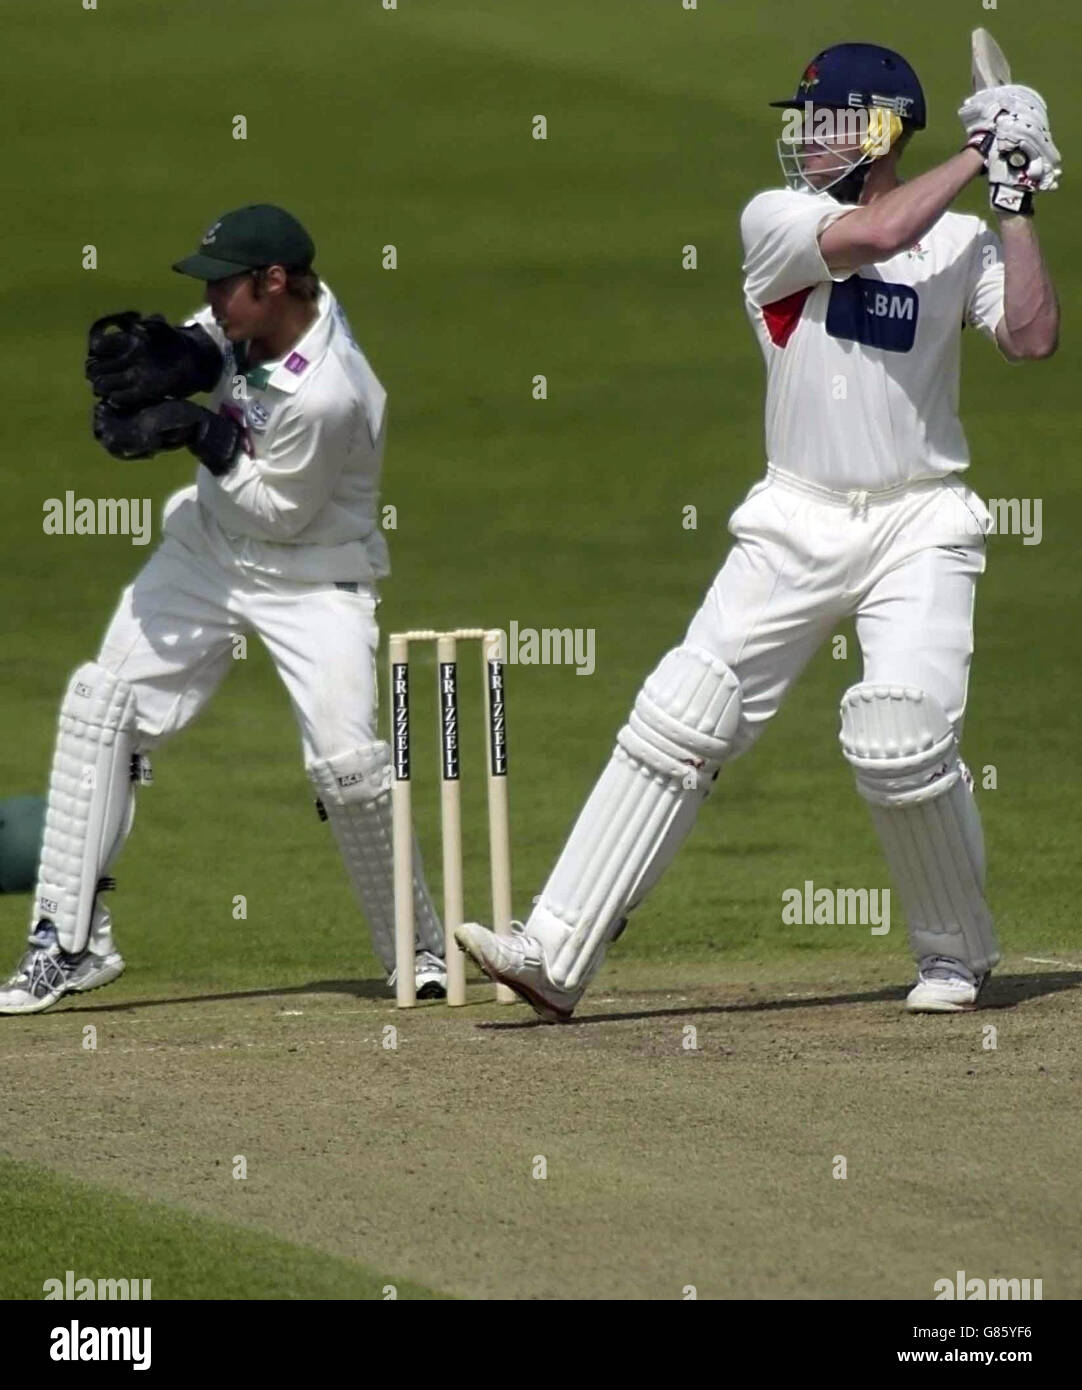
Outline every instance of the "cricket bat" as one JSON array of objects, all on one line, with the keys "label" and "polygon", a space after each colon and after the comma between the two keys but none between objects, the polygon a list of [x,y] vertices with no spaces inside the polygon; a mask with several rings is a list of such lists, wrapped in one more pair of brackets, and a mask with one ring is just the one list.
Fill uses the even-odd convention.
[{"label": "cricket bat", "polygon": [[983,28],[977,28],[972,33],[971,45],[973,90],[975,92],[991,87],[1011,84],[1011,72],[1009,64],[1002,50],[989,31]]},{"label": "cricket bat", "polygon": [[[991,87],[1007,85],[1011,83],[1011,71],[1010,66],[1002,50],[989,31],[981,27],[972,32],[971,46],[973,91],[977,92]],[[1029,161],[1022,150],[1013,150],[1006,157],[1008,163],[1013,170],[1024,170]]]}]

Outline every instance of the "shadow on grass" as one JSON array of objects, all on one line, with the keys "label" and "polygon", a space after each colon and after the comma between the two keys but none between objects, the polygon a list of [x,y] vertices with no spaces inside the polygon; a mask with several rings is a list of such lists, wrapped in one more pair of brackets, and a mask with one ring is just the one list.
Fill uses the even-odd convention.
[{"label": "shadow on grass", "polygon": [[289,998],[294,996],[324,993],[346,995],[359,999],[393,1002],[393,994],[384,980],[327,980],[292,986],[269,987],[263,989],[181,995],[152,999],[94,1003],[81,1003],[62,1011],[70,1013],[104,1013],[129,1011],[188,1004],[198,1004],[266,998]]},{"label": "shadow on grass", "polygon": [[[573,1017],[571,1025],[587,1025],[658,1018],[671,1018],[768,1012],[877,1003],[896,1003],[902,1001],[910,988],[908,984],[850,993],[808,995],[795,998],[763,998],[723,1004],[690,1004],[686,1006],[656,1009],[646,1008],[623,1012],[596,1013]],[[979,1012],[1011,1008],[1031,1000],[1082,987],[1082,970],[1034,975],[993,976],[981,995]],[[487,1021],[475,1026],[492,1030],[514,1030],[548,1025],[536,1017],[527,1020]]]},{"label": "shadow on grass", "polygon": [[[658,1018],[672,1018],[780,1011],[902,1001],[909,988],[909,984],[850,993],[818,994],[796,997],[745,999],[723,1004],[697,1004],[668,1008],[645,1007],[621,1012],[592,1013],[572,1018],[572,1025],[587,1025]],[[383,980],[323,980],[295,986],[186,995],[154,999],[78,1004],[55,1012],[103,1014],[137,1011],[151,1008],[269,998],[284,998],[322,993],[346,995],[356,999],[392,1003],[393,998]],[[980,1012],[1012,1008],[1027,1001],[1082,987],[1082,970],[1032,975],[993,976],[981,995]],[[534,1015],[528,1019],[476,1021],[476,1027],[494,1030],[517,1030],[548,1025]],[[471,1002],[474,1007],[493,1005],[490,998]],[[470,977],[468,984],[488,984],[482,977]],[[421,1008],[446,1006],[420,1003]]]}]

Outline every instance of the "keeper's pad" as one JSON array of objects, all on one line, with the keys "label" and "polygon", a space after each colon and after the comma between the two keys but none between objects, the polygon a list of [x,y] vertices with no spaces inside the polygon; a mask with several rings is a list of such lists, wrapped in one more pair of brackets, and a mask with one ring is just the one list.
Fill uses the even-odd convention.
[{"label": "keeper's pad", "polygon": [[[392,769],[389,743],[380,741],[308,765],[307,772],[316,790],[322,813],[328,818],[356,896],[371,929],[374,950],[389,974],[395,968],[394,891],[391,782]],[[426,949],[443,958],[445,947],[443,928],[426,886],[419,846],[413,841],[413,874],[415,936],[417,949]]]},{"label": "keeper's pad", "polygon": [[854,769],[858,791],[868,804],[906,914],[911,946],[915,956],[939,955],[957,958],[981,976],[1001,958],[984,893],[985,861],[982,832],[970,775],[960,759],[954,728],[935,698],[917,688],[860,684],[846,692],[841,705],[841,740],[845,756]]},{"label": "keeper's pad", "polygon": [[545,945],[548,970],[554,982],[572,990],[585,984],[599,968],[608,944],[622,929],[627,916],[651,890],[687,836],[721,766],[729,757],[740,719],[740,683],[724,663],[701,648],[683,646],[668,653],[645,683],[608,763],[586,803],[525,929]]},{"label": "keeper's pad", "polygon": [[134,813],[133,778],[143,779],[142,761],[135,753],[136,725],[135,697],[131,685],[96,663],[86,663],[74,672],[62,702],[51,774],[32,924],[45,917],[55,924],[61,949],[74,954],[85,950],[100,880],[129,834]]}]

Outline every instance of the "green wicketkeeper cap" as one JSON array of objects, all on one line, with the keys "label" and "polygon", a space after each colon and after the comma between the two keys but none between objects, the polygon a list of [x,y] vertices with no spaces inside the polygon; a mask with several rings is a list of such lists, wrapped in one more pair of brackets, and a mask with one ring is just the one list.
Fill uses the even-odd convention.
[{"label": "green wicketkeeper cap", "polygon": [[240,273],[275,264],[293,268],[309,268],[315,254],[314,242],[300,222],[284,209],[272,205],[260,204],[246,206],[225,213],[206,231],[196,253],[173,264],[174,270],[204,281],[217,281]]}]

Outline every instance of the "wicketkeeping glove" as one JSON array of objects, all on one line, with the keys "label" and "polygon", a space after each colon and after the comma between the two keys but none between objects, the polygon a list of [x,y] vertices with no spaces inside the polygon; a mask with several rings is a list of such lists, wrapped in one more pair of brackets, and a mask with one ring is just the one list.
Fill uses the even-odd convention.
[{"label": "wicketkeeping glove", "polygon": [[160,315],[144,317],[132,310],[98,319],[90,328],[86,372],[95,394],[119,410],[130,410],[171,397],[183,398],[195,392],[212,390],[220,375],[224,358],[211,337],[201,327],[173,327]]},{"label": "wicketkeeping glove", "polygon": [[138,459],[151,457],[158,452],[187,446],[213,474],[220,476],[232,468],[240,435],[240,428],[235,421],[187,401],[168,400],[131,412],[118,411],[102,400],[95,405],[93,416],[93,435],[108,452],[117,458]]}]

